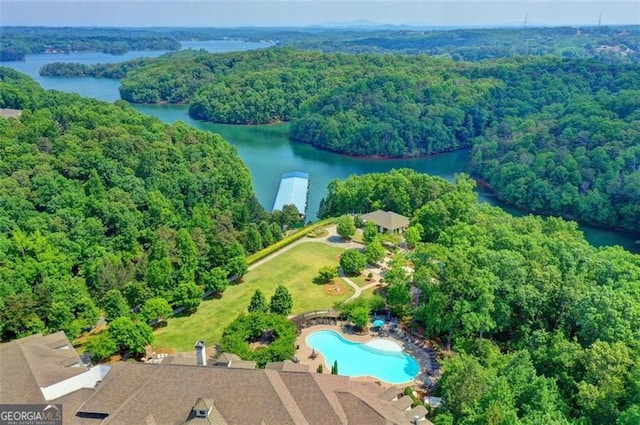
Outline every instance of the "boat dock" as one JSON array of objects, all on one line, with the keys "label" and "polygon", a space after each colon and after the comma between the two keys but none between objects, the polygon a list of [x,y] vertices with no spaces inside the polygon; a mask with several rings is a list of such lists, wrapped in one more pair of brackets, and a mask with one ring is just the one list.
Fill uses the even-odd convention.
[{"label": "boat dock", "polygon": [[303,172],[295,171],[283,174],[280,182],[279,187],[273,207],[272,211],[281,210],[286,205],[294,204],[302,216],[306,215],[309,186],[309,174]]}]

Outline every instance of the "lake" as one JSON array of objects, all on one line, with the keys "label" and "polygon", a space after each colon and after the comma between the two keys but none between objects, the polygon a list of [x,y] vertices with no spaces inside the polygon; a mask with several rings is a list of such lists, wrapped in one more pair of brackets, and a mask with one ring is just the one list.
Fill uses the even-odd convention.
[{"label": "lake", "polygon": [[[334,179],[343,179],[352,174],[359,174],[388,171],[394,168],[411,168],[417,171],[443,177],[452,180],[455,173],[465,172],[470,153],[464,150],[415,159],[391,159],[387,160],[350,157],[318,150],[309,145],[290,142],[287,135],[288,125],[256,126],[242,126],[211,124],[194,120],[189,117],[186,106],[166,105],[134,105],[136,109],[143,113],[156,116],[164,122],[170,123],[181,120],[199,129],[219,133],[231,144],[237,148],[239,154],[251,172],[257,197],[266,210],[271,211],[281,176],[286,171],[303,171],[310,174],[310,194],[307,215],[309,220],[315,220],[320,200],[325,196],[328,183]],[[119,80],[84,77],[43,77],[38,74],[40,67],[47,63],[62,61],[88,64],[120,62],[139,57],[157,57],[165,51],[142,51],[116,56],[100,53],[47,54],[27,55],[25,62],[5,62],[0,65],[9,66],[32,77],[45,88],[71,92],[111,102],[119,98]],[[635,243],[636,237],[625,233],[581,225],[587,240],[595,246],[620,245],[637,253],[640,249]],[[269,47],[270,43],[248,43],[238,40],[217,40],[213,41],[181,42],[185,48],[203,49],[212,52],[224,52]],[[480,200],[500,207],[515,215],[525,214],[500,202],[489,194],[479,191]]]}]

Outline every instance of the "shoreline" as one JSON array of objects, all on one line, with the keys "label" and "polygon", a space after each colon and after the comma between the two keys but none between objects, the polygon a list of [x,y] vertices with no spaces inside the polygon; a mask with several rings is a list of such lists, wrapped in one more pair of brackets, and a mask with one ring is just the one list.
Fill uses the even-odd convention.
[{"label": "shoreline", "polygon": [[[532,215],[539,216],[545,219],[552,217],[561,217],[563,220],[576,222],[580,226],[588,226],[598,230],[615,232],[630,236],[637,236],[640,242],[640,231],[634,231],[618,227],[614,227],[603,225],[598,223],[581,220],[567,215],[557,214],[547,211],[540,211],[524,209],[502,198],[488,182],[478,177],[472,176],[473,180],[477,183],[477,187],[488,191],[491,193],[484,193],[484,195],[495,199],[505,205],[495,205],[504,210],[505,207],[515,210],[524,214],[525,215]],[[505,210],[508,214],[513,215],[510,212]]]}]

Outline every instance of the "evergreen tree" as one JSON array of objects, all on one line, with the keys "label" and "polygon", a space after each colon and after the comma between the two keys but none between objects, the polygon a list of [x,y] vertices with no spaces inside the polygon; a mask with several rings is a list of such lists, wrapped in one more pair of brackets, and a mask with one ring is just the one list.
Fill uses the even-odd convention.
[{"label": "evergreen tree", "polygon": [[291,313],[292,308],[293,304],[292,298],[287,288],[282,285],[279,285],[276,290],[270,301],[269,309],[271,313],[279,314],[286,316]]},{"label": "evergreen tree", "polygon": [[248,312],[251,313],[257,312],[264,313],[268,313],[268,306],[265,298],[261,290],[257,288],[251,299],[250,303],[248,307]]}]

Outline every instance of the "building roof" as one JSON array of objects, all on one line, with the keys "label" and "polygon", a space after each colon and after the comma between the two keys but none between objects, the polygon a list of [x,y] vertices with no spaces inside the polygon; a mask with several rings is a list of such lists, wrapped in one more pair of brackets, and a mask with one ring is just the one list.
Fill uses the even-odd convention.
[{"label": "building roof", "polygon": [[[43,403],[45,399],[42,389],[53,385],[72,377],[82,374],[87,370],[63,331],[46,336],[37,334],[0,345],[0,383],[0,399],[4,403]],[[4,385],[4,383],[11,383],[11,385]]]},{"label": "building roof", "polygon": [[409,226],[409,218],[391,211],[376,210],[376,211],[366,214],[362,215],[361,218],[366,221],[373,221],[377,225],[389,231],[394,231],[400,229],[405,228]]},{"label": "building roof", "polygon": [[[207,398],[199,398],[193,408],[188,420],[185,423],[185,425],[228,425],[227,421],[222,416],[215,406],[214,400]],[[203,417],[198,414],[201,412],[205,412],[205,416]]]},{"label": "building roof", "polygon": [[307,205],[307,198],[309,183],[309,176],[307,173],[299,172],[292,172],[283,174],[273,207],[272,211],[282,210],[285,205],[295,205],[299,212],[304,215],[306,213]]},{"label": "building roof", "polygon": [[300,363],[295,363],[290,360],[286,360],[282,362],[271,362],[266,364],[265,368],[268,369],[281,371],[286,372],[309,372],[310,370],[309,365],[305,365]]},{"label": "building roof", "polygon": [[21,115],[22,111],[17,109],[5,108],[0,108],[0,117],[5,118],[19,118]]},{"label": "building roof", "polygon": [[[173,363],[171,356],[160,364],[119,362],[111,366],[99,365],[90,370],[102,368],[108,371],[93,388],[80,388],[50,402],[63,404],[64,424],[124,425],[133,424],[158,425],[180,424],[251,425],[302,425],[401,424],[410,423],[414,411],[406,410],[405,405],[394,408],[395,403],[379,396],[385,389],[373,383],[353,381],[348,377],[302,371],[289,362],[271,363],[268,369],[244,369],[204,366],[189,365]],[[0,383],[0,403],[44,403],[37,381],[44,378],[33,371],[59,368],[59,359],[54,356],[41,356],[39,367],[32,369],[26,356],[22,352],[23,345],[48,346],[43,341],[54,342],[60,336],[49,339],[40,335],[0,345]],[[52,384],[47,373],[45,382],[55,386],[73,377]],[[205,418],[197,410],[207,410],[208,414]],[[68,351],[75,354],[72,346]]]},{"label": "building roof", "polygon": [[[239,369],[255,369],[258,362],[252,361],[242,360],[237,354],[222,352],[210,363],[214,366],[221,367],[225,367]],[[171,358],[172,363],[176,365],[175,358]],[[192,362],[191,365],[195,363]]]}]

